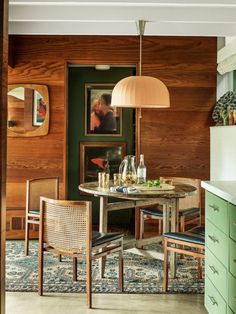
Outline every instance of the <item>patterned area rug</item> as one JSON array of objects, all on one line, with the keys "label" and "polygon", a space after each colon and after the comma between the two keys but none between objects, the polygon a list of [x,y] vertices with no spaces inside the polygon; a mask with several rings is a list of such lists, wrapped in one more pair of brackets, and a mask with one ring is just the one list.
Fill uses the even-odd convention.
[{"label": "patterned area rug", "polygon": [[[7,241],[6,248],[7,252],[6,257],[6,291],[37,291],[37,261],[38,241],[30,241],[30,256],[24,257],[24,241],[19,240],[17,241]],[[162,293],[163,275],[163,262],[155,259],[148,259],[128,252],[124,252],[124,293]],[[84,293],[86,288],[85,277],[86,271],[84,262],[78,260],[78,281],[73,283],[72,276],[72,263],[71,258],[63,257],[61,264],[57,260],[57,255],[46,253],[44,263],[44,292],[79,292]],[[197,266],[195,260],[191,258],[178,259],[177,279],[170,279],[169,284],[169,289],[170,293],[204,293],[204,280],[197,279]],[[117,293],[117,275],[118,257],[114,254],[108,258],[106,265],[105,279],[100,280],[98,276],[98,265],[97,261],[93,261],[93,292],[106,293]]]}]

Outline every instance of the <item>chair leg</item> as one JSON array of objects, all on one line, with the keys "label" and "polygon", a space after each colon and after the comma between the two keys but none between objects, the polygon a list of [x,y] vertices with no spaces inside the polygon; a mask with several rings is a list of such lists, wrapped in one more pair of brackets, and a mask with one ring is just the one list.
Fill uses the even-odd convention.
[{"label": "chair leg", "polygon": [[26,219],[25,228],[25,255],[28,256],[29,250],[29,225],[27,217],[24,219]]},{"label": "chair leg", "polygon": [[168,288],[168,252],[167,247],[168,241],[165,237],[164,239],[164,273],[163,288],[163,292],[167,292]]},{"label": "chair leg", "polygon": [[162,220],[160,219],[158,219],[158,235],[161,235],[162,233]]},{"label": "chair leg", "polygon": [[44,255],[43,248],[41,247],[39,247],[39,251],[38,255],[39,253],[38,266],[38,293],[41,297],[43,294],[43,265]]},{"label": "chair leg", "polygon": [[60,263],[62,261],[62,257],[61,254],[58,254],[57,258],[58,256],[58,262]]},{"label": "chair leg", "polygon": [[197,258],[198,260],[198,278],[201,279],[202,279],[202,258]]},{"label": "chair leg", "polygon": [[144,215],[142,211],[141,210],[140,217],[140,230],[139,239],[143,239],[144,235]]},{"label": "chair leg", "polygon": [[185,218],[186,217],[182,216],[180,218],[180,232],[185,232]]},{"label": "chair leg", "polygon": [[[185,218],[186,217],[182,216],[180,218],[180,232],[185,232]],[[184,254],[180,254],[180,259],[183,259],[184,258]],[[183,249],[184,247],[185,246],[181,246],[179,247]]]},{"label": "chair leg", "polygon": [[77,258],[75,257],[73,257],[73,281],[77,281]]},{"label": "chair leg", "polygon": [[92,261],[90,255],[88,255],[86,259],[86,285],[87,301],[87,306],[89,309],[92,308],[92,294],[91,290],[92,280],[91,275],[92,265]]},{"label": "chair leg", "polygon": [[122,293],[123,291],[124,282],[123,275],[123,251],[122,249],[119,253],[119,289]]}]

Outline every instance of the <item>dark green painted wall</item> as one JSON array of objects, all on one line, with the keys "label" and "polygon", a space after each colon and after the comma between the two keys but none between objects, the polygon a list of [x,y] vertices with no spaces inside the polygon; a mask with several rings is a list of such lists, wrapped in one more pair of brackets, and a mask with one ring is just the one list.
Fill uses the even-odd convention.
[{"label": "dark green painted wall", "polygon": [[233,90],[236,91],[236,71],[234,71],[233,78],[234,79],[233,84]]},{"label": "dark green painted wall", "polygon": [[[68,177],[68,199],[73,200],[91,200],[93,203],[93,223],[98,224],[99,199],[85,195],[80,195],[78,188],[79,182],[79,145],[81,141],[92,142],[96,142],[105,141],[103,142],[116,141],[127,142],[127,154],[134,154],[135,150],[134,143],[134,113],[133,109],[127,109],[123,110],[123,132],[121,137],[113,136],[100,137],[98,136],[85,136],[85,83],[115,83],[125,77],[136,74],[134,68],[122,67],[113,67],[108,71],[99,71],[92,67],[70,67],[68,79],[69,83],[68,92]],[[131,222],[131,218],[133,214],[133,210],[124,210],[109,214],[109,224],[122,225],[127,225]]]}]

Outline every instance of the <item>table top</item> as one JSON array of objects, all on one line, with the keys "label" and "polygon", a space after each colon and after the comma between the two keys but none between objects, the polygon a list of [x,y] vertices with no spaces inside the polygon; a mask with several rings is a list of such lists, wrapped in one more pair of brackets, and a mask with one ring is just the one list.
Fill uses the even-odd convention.
[{"label": "table top", "polygon": [[196,193],[196,187],[186,184],[178,183],[174,183],[174,189],[170,190],[147,191],[140,191],[132,193],[114,192],[112,192],[108,189],[103,189],[98,187],[98,182],[91,182],[87,183],[84,183],[79,185],[79,190],[87,193],[99,196],[103,196],[119,198],[126,199],[138,200],[150,198],[182,198]]}]

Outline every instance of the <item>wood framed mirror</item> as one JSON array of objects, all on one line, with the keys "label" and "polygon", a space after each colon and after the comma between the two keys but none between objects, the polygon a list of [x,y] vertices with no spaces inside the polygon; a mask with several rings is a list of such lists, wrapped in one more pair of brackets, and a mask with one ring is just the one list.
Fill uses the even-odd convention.
[{"label": "wood framed mirror", "polygon": [[48,134],[49,128],[49,98],[48,89],[46,85],[29,84],[14,84],[12,85],[8,85],[8,130],[7,135],[13,137],[24,137],[43,136]]}]

